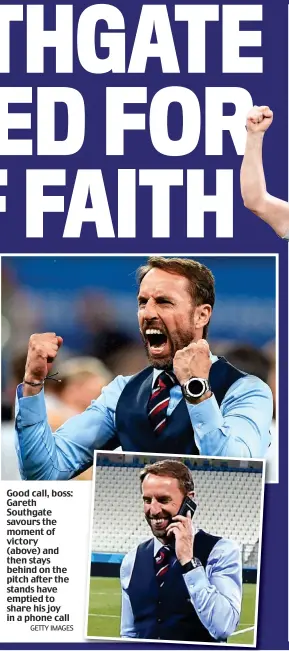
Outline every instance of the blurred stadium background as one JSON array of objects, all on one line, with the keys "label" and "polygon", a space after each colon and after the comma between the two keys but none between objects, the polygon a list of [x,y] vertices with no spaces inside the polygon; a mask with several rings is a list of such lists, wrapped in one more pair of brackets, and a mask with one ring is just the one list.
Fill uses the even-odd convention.
[{"label": "blurred stadium background", "polygon": [[[125,554],[150,536],[150,530],[144,518],[139,479],[140,469],[146,464],[158,460],[158,456],[133,455],[118,453],[97,453],[91,548],[91,572],[87,630],[89,636],[118,637],[120,628],[120,611],[121,597],[119,579],[120,564]],[[254,639],[256,586],[261,526],[262,522],[261,513],[263,485],[262,480],[262,462],[246,460],[231,460],[197,458],[181,458],[192,472],[195,485],[197,508],[194,520],[195,525],[210,533],[235,540],[242,551],[243,573],[243,597],[241,618],[236,632],[230,639],[230,643],[252,644]]]},{"label": "blurred stadium background", "polygon": [[[23,378],[28,339],[33,332],[55,331],[63,336],[64,344],[56,363],[62,382],[46,383],[45,391],[49,421],[53,431],[72,415],[83,411],[100,392],[102,387],[118,374],[129,375],[137,372],[148,363],[139,336],[136,315],[136,269],[147,260],[143,257],[89,257],[16,256],[2,258],[2,479],[19,479],[14,450],[13,424],[15,387]],[[209,341],[213,353],[224,356],[242,370],[254,374],[269,383],[275,397],[275,299],[276,271],[274,257],[229,257],[197,256],[196,258],[209,267],[215,275],[217,299],[209,332]],[[271,428],[272,444],[269,453],[269,478],[277,480],[277,467],[278,451],[276,430],[274,421]]]}]

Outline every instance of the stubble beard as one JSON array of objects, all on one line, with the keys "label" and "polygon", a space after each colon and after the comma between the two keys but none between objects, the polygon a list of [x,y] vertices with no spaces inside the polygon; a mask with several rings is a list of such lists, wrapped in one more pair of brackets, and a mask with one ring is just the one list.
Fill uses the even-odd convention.
[{"label": "stubble beard", "polygon": [[[155,530],[154,529],[152,526],[152,521],[149,517],[145,516],[146,521],[150,528],[151,532],[153,535],[155,537],[160,540],[165,544],[168,538],[166,532],[166,530],[161,531]],[[165,518],[169,520],[169,525],[172,521],[172,518],[170,517]]]},{"label": "stubble beard", "polygon": [[168,337],[168,341],[170,342],[170,346],[173,353],[168,357],[161,359],[157,359],[150,355],[148,343],[141,332],[141,335],[145,349],[149,362],[151,366],[158,370],[168,371],[172,370],[173,366],[174,355],[177,351],[182,349],[190,344],[194,339],[194,332],[178,333],[178,337]]}]

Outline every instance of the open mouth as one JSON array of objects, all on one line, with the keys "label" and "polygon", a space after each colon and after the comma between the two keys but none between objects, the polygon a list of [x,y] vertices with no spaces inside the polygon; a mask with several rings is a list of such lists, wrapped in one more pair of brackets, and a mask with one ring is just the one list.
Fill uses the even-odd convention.
[{"label": "open mouth", "polygon": [[145,335],[149,345],[150,349],[154,352],[162,352],[167,342],[167,335],[159,329],[155,328],[150,328],[145,331]]}]

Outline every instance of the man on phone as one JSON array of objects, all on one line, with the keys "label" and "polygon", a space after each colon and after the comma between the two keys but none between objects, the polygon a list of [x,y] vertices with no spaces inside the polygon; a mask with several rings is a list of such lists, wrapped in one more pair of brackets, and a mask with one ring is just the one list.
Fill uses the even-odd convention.
[{"label": "man on phone", "polygon": [[193,259],[153,257],[138,271],[138,317],[139,327],[150,365],[139,373],[131,377],[118,376],[103,390],[102,394],[85,412],[69,420],[53,434],[47,422],[43,387],[51,366],[62,343],[62,338],[54,333],[35,334],[30,338],[24,380],[17,390],[16,427],[18,438],[18,452],[22,476],[27,479],[68,479],[86,469],[92,462],[94,449],[114,449],[121,446],[124,451],[163,452],[182,454],[201,454],[205,456],[264,457],[270,442],[269,429],[272,417],[272,394],[268,386],[258,378],[241,372],[226,361],[211,354],[206,338],[215,299],[214,277],[209,269]]},{"label": "man on phone", "polygon": [[267,192],[262,159],[262,155],[263,141],[265,133],[272,123],[273,119],[273,111],[267,106],[255,106],[248,113],[246,122],[247,134],[246,148],[241,168],[241,193],[244,201],[244,205],[272,227],[276,234],[285,240],[289,240],[289,206],[288,202],[275,197],[271,195]]},{"label": "man on phone", "polygon": [[[224,642],[235,631],[240,617],[242,594],[242,566],[240,549],[235,542],[195,529],[191,515],[194,510],[194,485],[191,473],[184,463],[173,460],[163,460],[147,466],[141,471],[140,478],[145,517],[153,536],[126,555],[121,566],[120,576],[122,592],[121,637],[201,642]],[[179,514],[186,508],[186,516]]]}]

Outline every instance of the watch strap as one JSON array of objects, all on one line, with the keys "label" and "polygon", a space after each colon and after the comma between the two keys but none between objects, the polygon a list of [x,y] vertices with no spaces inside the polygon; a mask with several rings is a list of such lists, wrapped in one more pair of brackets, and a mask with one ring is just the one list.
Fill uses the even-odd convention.
[{"label": "watch strap", "polygon": [[202,566],[202,564],[200,560],[198,558],[194,557],[191,560],[182,566],[181,567],[182,574],[185,574],[190,571],[197,568],[198,567]]}]

